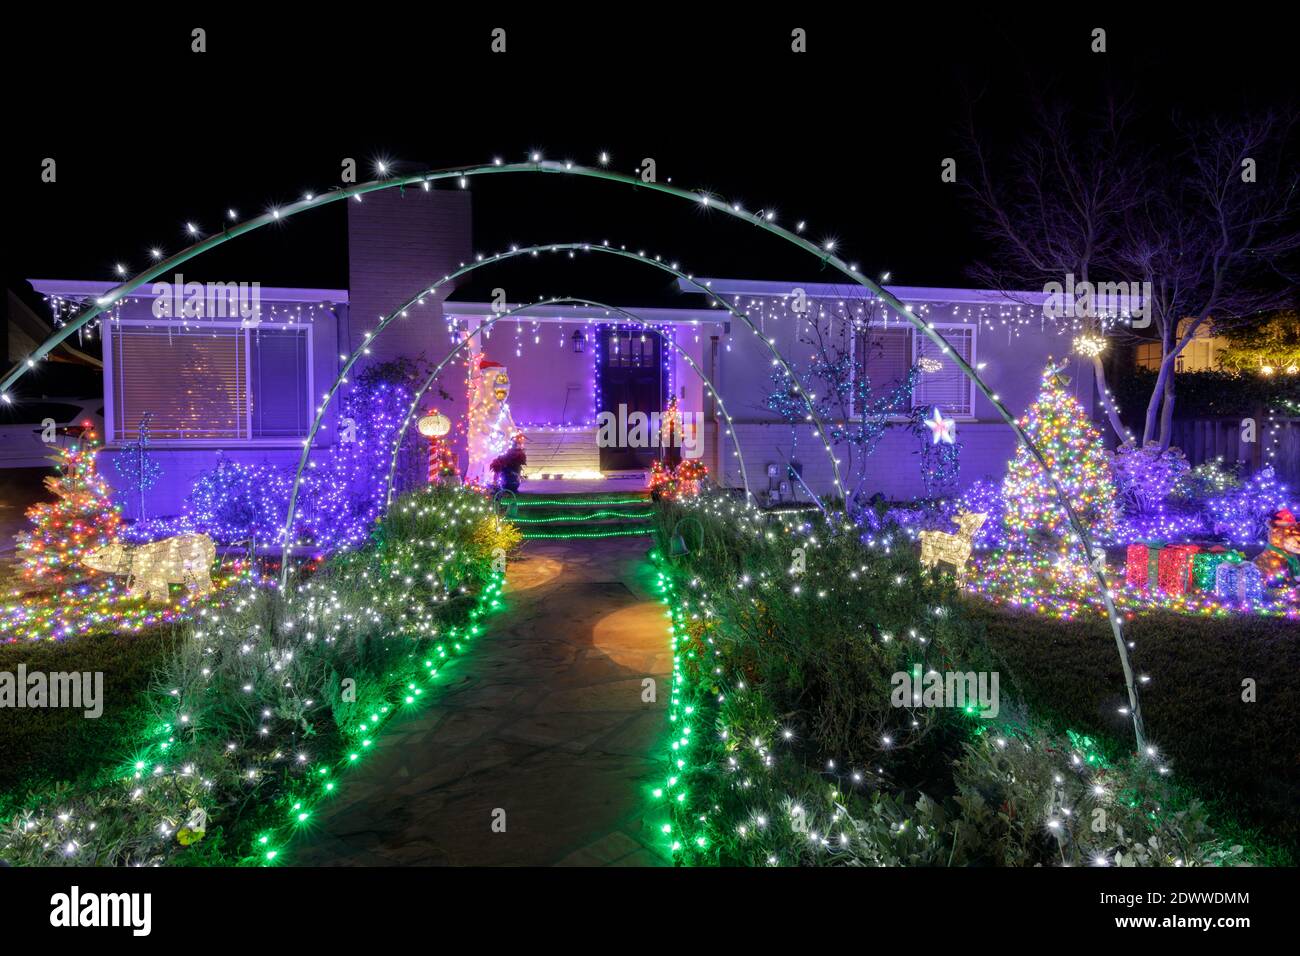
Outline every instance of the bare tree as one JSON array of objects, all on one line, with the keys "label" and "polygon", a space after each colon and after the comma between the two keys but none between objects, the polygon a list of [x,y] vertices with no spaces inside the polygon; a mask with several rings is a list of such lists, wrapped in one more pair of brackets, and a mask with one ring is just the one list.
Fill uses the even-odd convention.
[{"label": "bare tree", "polygon": [[[1142,441],[1169,447],[1176,396],[1175,377],[1178,358],[1207,321],[1217,332],[1259,319],[1261,311],[1293,304],[1293,281],[1284,268],[1300,247],[1297,229],[1297,177],[1292,135],[1294,116],[1278,112],[1194,123],[1174,121],[1173,144],[1158,150],[1135,147],[1137,118],[1129,105],[1110,99],[1092,115],[1038,102],[1029,135],[1004,158],[992,157],[969,120],[966,133],[975,164],[975,178],[968,181],[984,235],[995,245],[994,259],[975,266],[976,277],[998,289],[1035,289],[1073,274],[1078,282],[1143,282],[1150,295],[1142,304],[1162,346],[1159,369],[1143,418]],[[1109,317],[1093,312],[1075,317],[1085,331],[1131,341],[1153,341]],[[1102,402],[1114,433],[1124,442],[1128,435],[1112,400]],[[1103,396],[1110,396],[1101,356],[1091,358]]]},{"label": "bare tree", "polygon": [[[1126,218],[1141,205],[1150,157],[1135,145],[1135,111],[1129,103],[1112,97],[1096,113],[1082,114],[1066,106],[1036,101],[1029,133],[1004,156],[995,155],[977,133],[973,107],[968,113],[966,140],[975,168],[974,177],[965,179],[979,217],[979,229],[997,251],[994,260],[977,263],[973,270],[979,281],[998,290],[1035,290],[1073,275],[1079,284],[1105,278],[1113,269]],[[1081,317],[1084,331],[1104,335],[1108,317],[1093,313]],[[1122,442],[1127,434],[1112,401],[1103,402],[1111,427]],[[1109,396],[1104,366],[1099,355],[1092,357],[1095,376],[1104,396]]]},{"label": "bare tree", "polygon": [[1196,123],[1178,123],[1180,147],[1155,168],[1156,178],[1141,204],[1128,208],[1116,258],[1122,267],[1136,272],[1150,287],[1149,312],[1159,336],[1162,358],[1144,416],[1142,443],[1158,442],[1162,450],[1169,448],[1176,397],[1175,378],[1177,359],[1207,322],[1217,334],[1260,319],[1262,312],[1294,305],[1294,277],[1285,273],[1300,246],[1298,183],[1293,145],[1294,117],[1270,112],[1229,121],[1218,119]]}]

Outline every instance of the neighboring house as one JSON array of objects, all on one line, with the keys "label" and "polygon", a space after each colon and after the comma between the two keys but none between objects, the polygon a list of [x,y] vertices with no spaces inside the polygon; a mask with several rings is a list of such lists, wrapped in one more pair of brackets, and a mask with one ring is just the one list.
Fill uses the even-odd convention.
[{"label": "neighboring house", "polygon": [[[1228,338],[1215,334],[1212,323],[1207,321],[1197,328],[1196,332],[1175,361],[1175,372],[1180,373],[1187,372],[1220,371],[1219,355],[1228,345]],[[1133,347],[1134,367],[1140,370],[1158,372],[1163,354],[1160,341],[1138,343]],[[1185,318],[1179,322],[1176,335],[1179,340],[1185,335],[1190,319]]]},{"label": "neighboring house", "polygon": [[[213,466],[218,450],[235,460],[290,464],[296,462],[321,396],[331,385],[345,355],[361,344],[378,319],[471,257],[468,193],[435,190],[401,195],[392,190],[349,205],[349,290],[261,288],[261,318],[253,328],[238,319],[192,321],[157,317],[149,285],[126,298],[103,324],[105,430],[109,453],[134,439],[142,415],[152,413],[153,448],[166,477],[151,492],[154,514],[178,513],[197,475]],[[453,400],[427,398],[455,419],[465,412],[466,370],[485,358],[506,367],[514,423],[526,434],[529,465],[524,477],[561,479],[548,486],[560,492],[563,478],[609,476],[611,490],[641,484],[652,455],[639,450],[598,448],[597,419],[603,410],[659,411],[672,395],[683,411],[702,414],[701,457],[722,484],[740,486],[739,459],[713,399],[683,354],[715,382],[733,422],[753,491],[778,491],[791,457],[791,426],[768,408],[774,363],[758,335],[682,281],[682,308],[641,308],[618,302],[652,328],[648,330],[595,307],[548,305],[499,321],[489,335],[473,337],[464,362],[451,362],[438,384]],[[928,366],[911,400],[915,405],[937,405],[959,424],[962,486],[982,476],[1000,477],[1015,447],[1014,434],[951,361],[858,286],[721,279],[700,280],[747,315],[783,354],[802,367],[810,349],[798,341],[802,319],[788,308],[797,289],[815,309],[841,313],[859,325],[849,344],[857,374],[868,374],[878,390],[896,382],[922,357]],[[938,328],[1017,415],[1033,403],[1048,356],[1068,357],[1072,338],[1040,318],[1041,294],[891,286],[918,315]],[[448,301],[431,297],[370,344],[369,362],[400,357],[440,360],[454,340],[494,315],[489,303]],[[868,490],[899,500],[923,496],[916,437],[897,422],[888,428],[871,460]],[[832,468],[809,423],[798,425],[794,455],[808,484],[820,493],[832,490]],[[88,299],[108,291],[112,283],[32,280],[39,292],[65,300]],[[1074,390],[1091,412],[1094,392],[1090,364],[1069,358]],[[312,447],[324,451],[336,440],[334,405]]]}]

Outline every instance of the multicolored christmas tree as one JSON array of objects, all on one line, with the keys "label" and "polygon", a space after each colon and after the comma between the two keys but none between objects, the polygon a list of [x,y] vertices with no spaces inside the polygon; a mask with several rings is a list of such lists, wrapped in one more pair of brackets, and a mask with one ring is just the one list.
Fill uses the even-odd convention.
[{"label": "multicolored christmas tree", "polygon": [[[1043,456],[1078,517],[1094,537],[1113,533],[1117,516],[1117,498],[1108,455],[1098,430],[1092,425],[1082,405],[1066,389],[1069,380],[1062,374],[1065,365],[1054,366],[1049,358],[1038,398],[1019,423]],[[1037,461],[1022,444],[1008,467],[1001,491],[1006,505],[1002,523],[1012,547],[1039,546],[1071,551],[1069,520],[1048,477]]]},{"label": "multicolored christmas tree", "polygon": [[43,584],[58,584],[79,573],[79,562],[84,555],[108,544],[115,538],[121,524],[120,510],[111,500],[108,487],[97,470],[96,459],[99,449],[91,445],[74,444],[60,449],[60,474],[45,477],[45,487],[57,500],[32,505],[25,513],[35,528],[17,536],[23,574],[28,580]]}]

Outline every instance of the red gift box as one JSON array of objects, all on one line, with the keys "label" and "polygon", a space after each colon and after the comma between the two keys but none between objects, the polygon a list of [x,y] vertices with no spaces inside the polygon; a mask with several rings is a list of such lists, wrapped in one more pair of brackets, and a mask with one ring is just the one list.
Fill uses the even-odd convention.
[{"label": "red gift box", "polygon": [[1183,594],[1195,589],[1195,581],[1192,571],[1192,557],[1202,549],[1198,546],[1193,544],[1178,544],[1166,546],[1159,554],[1157,578],[1160,590],[1172,594]]},{"label": "red gift box", "polygon": [[1128,545],[1126,552],[1126,580],[1128,584],[1146,590],[1151,576],[1158,573],[1156,562],[1157,557],[1165,546],[1159,541],[1149,543],[1133,543]]}]

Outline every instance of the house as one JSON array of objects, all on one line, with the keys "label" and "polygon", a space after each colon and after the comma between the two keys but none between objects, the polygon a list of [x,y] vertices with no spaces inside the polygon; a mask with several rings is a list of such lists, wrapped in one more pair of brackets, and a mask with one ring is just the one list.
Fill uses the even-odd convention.
[{"label": "house", "polygon": [[[1191,339],[1175,361],[1177,373],[1212,371],[1220,371],[1220,355],[1228,346],[1228,340],[1226,336],[1216,334],[1212,322],[1205,322],[1197,328]],[[1158,373],[1163,355],[1162,345],[1159,340],[1141,342],[1133,346],[1133,364],[1136,369]],[[1185,335],[1191,319],[1185,318],[1179,321],[1175,335],[1179,341]]]},{"label": "house", "polygon": [[[468,334],[464,360],[449,363],[437,382],[444,395],[434,403],[454,420],[467,412],[467,373],[489,366],[506,386],[513,426],[525,434],[529,464],[524,477],[556,491],[598,479],[612,490],[643,486],[656,450],[602,440],[603,423],[662,412],[671,398],[685,415],[688,442],[721,484],[739,487],[747,475],[751,490],[774,501],[807,495],[788,472],[795,463],[806,486],[822,494],[833,489],[832,465],[810,422],[791,423],[770,408],[769,397],[780,387],[768,343],[801,367],[809,359],[811,319],[833,317],[851,333],[838,346],[881,395],[920,361],[925,369],[912,395],[900,398],[867,468],[866,489],[900,501],[925,495],[917,457],[918,437],[903,421],[913,406],[936,406],[959,427],[960,484],[1003,473],[1016,439],[992,406],[936,347],[859,286],[714,278],[697,280],[751,319],[753,329],[680,279],[681,305],[665,309],[558,302],[515,312],[509,303],[459,301],[451,284],[368,342],[378,320],[472,257],[468,192],[379,192],[348,206],[349,289],[258,288],[253,309],[230,287],[219,288],[216,300],[229,306],[224,315],[185,316],[185,289],[143,287],[117,304],[102,325],[107,455],[133,440],[144,414],[150,413],[153,452],[167,477],[152,493],[155,514],[178,513],[196,477],[213,466],[218,450],[233,460],[294,466],[322,395],[331,387],[346,354],[367,343],[369,363],[404,356],[436,361]],[[915,314],[935,326],[1017,415],[1033,403],[1048,356],[1069,360],[1074,391],[1091,412],[1094,389],[1090,363],[1070,357],[1071,333],[1041,318],[1042,293],[890,286]],[[104,294],[110,282],[31,280],[40,293],[67,303]],[[313,441],[313,455],[325,454],[338,439],[338,406],[333,403]]]}]

